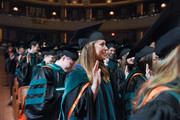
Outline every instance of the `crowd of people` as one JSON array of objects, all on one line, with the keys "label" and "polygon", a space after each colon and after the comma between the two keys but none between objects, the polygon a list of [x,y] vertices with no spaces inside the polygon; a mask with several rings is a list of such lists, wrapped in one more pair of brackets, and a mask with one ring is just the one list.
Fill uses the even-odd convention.
[{"label": "crowd of people", "polygon": [[98,29],[104,24],[101,23],[78,29],[72,37],[69,44],[62,44],[56,48],[52,44],[47,47],[40,47],[37,39],[32,39],[26,52],[23,45],[18,45],[17,49],[10,47],[8,49],[8,56],[6,62],[7,71],[11,74],[11,87],[13,86],[14,78],[17,77],[20,87],[27,85],[29,86],[26,96],[24,112],[27,120],[97,120],[139,120],[143,119],[150,120],[180,120],[180,36],[180,28],[178,23],[180,11],[179,5],[180,1],[178,0],[170,0],[169,4],[154,23],[147,31],[139,42],[135,44],[118,45],[113,41],[106,41],[102,33]]}]

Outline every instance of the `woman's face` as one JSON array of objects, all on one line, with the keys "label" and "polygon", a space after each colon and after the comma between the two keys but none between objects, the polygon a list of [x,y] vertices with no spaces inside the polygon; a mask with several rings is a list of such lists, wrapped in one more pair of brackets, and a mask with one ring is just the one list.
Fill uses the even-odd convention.
[{"label": "woman's face", "polygon": [[154,54],[156,53],[154,51],[152,54],[152,69],[154,70],[156,66],[161,60],[158,55]]},{"label": "woman's face", "polygon": [[127,59],[127,63],[130,65],[133,65],[134,63],[135,57],[132,57]]},{"label": "woman's face", "polygon": [[95,51],[95,55],[98,60],[105,60],[103,59],[107,58],[107,52],[108,48],[107,48],[105,40],[97,40],[94,45]]}]

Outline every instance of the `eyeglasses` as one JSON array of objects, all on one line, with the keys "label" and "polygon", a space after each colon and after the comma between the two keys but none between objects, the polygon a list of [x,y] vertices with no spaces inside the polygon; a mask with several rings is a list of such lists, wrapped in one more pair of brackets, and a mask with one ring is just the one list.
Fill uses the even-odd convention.
[{"label": "eyeglasses", "polygon": [[153,60],[157,62],[157,61],[161,61],[161,58],[154,57],[153,59],[152,57]]}]

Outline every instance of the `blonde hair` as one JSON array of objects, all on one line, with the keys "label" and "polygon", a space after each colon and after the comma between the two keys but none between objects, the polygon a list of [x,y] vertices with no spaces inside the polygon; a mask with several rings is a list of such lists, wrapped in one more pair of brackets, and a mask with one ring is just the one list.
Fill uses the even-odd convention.
[{"label": "blonde hair", "polygon": [[[82,49],[81,54],[79,58],[75,64],[75,65],[77,64],[81,64],[85,70],[89,79],[90,82],[93,83],[93,72],[92,74],[93,68],[94,66],[97,59],[96,60],[95,53],[95,49],[94,45],[96,41],[94,41],[89,43]],[[109,73],[107,69],[102,61],[99,61],[99,68],[100,68],[103,75],[103,80],[106,82],[110,81],[109,80]]]},{"label": "blonde hair", "polygon": [[[180,67],[180,45],[179,45],[174,49],[159,63],[157,65],[155,72],[155,76],[151,83],[145,88],[146,87],[146,83],[143,85],[136,98],[134,99],[133,104],[138,104],[135,102],[140,102],[136,100],[141,96],[143,92],[144,94],[143,98],[142,100],[135,109],[134,112],[138,110],[138,109],[142,107],[147,97],[151,90],[152,89],[158,86],[160,86],[169,83],[173,81],[177,78],[178,74],[178,73],[180,70],[179,65]],[[170,91],[174,91],[180,93],[180,89],[178,89],[180,86],[180,84],[179,84],[174,87],[169,89]],[[155,96],[151,101],[157,97],[161,92]]]}]

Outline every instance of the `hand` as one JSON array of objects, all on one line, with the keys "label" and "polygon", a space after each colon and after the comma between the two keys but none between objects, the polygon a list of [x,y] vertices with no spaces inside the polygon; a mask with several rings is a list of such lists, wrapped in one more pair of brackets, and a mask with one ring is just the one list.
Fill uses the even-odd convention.
[{"label": "hand", "polygon": [[149,68],[149,66],[150,65],[146,64],[146,77],[148,80],[153,78],[152,72]]},{"label": "hand", "polygon": [[10,60],[13,60],[15,57],[13,53],[11,53],[10,56]]},{"label": "hand", "polygon": [[91,87],[92,93],[93,91],[93,97],[95,101],[97,94],[99,87],[101,83],[101,69],[99,69],[99,61],[96,61],[96,62],[93,69],[92,74],[93,72],[93,83]]},{"label": "hand", "polygon": [[21,60],[22,55],[19,55],[18,58],[18,62],[20,62],[20,58]]},{"label": "hand", "polygon": [[29,52],[27,55],[27,63],[29,63],[31,61],[31,57]]},{"label": "hand", "polygon": [[104,64],[107,65],[108,65],[109,61],[109,60],[108,56],[104,61]]},{"label": "hand", "polygon": [[125,73],[125,77],[126,79],[129,74],[128,66],[126,65],[124,73]]}]

